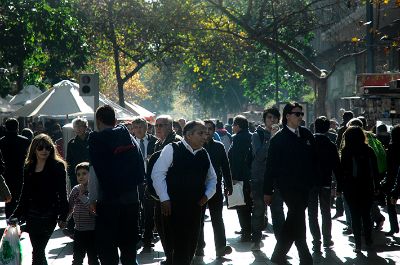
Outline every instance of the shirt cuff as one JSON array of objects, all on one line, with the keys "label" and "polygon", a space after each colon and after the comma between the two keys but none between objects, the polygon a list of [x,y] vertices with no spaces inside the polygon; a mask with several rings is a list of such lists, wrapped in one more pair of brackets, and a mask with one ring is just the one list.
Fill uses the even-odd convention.
[{"label": "shirt cuff", "polygon": [[169,194],[164,194],[160,196],[160,202],[162,202],[170,200],[169,196],[167,195]]}]

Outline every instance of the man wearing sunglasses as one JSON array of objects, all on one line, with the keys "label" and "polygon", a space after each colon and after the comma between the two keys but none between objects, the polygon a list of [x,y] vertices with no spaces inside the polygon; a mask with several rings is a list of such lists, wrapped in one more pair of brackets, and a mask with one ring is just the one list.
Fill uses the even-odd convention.
[{"label": "man wearing sunglasses", "polygon": [[299,252],[300,264],[304,265],[313,263],[312,258],[306,242],[306,234],[305,211],[307,207],[310,190],[315,180],[315,173],[314,165],[316,160],[315,145],[315,139],[311,132],[307,129],[300,126],[304,113],[301,105],[295,102],[286,104],[283,111],[282,123],[283,127],[275,136],[271,138],[267,158],[267,165],[264,180],[264,199],[266,204],[270,205],[273,199],[274,184],[279,190],[282,198],[288,208],[287,216],[285,221],[277,238],[277,242],[270,261],[281,264],[286,262],[286,255],[294,242]]}]

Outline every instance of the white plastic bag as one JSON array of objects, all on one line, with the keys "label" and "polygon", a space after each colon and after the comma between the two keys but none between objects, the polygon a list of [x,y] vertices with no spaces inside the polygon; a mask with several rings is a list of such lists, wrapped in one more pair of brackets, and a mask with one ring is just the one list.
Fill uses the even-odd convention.
[{"label": "white plastic bag", "polygon": [[21,265],[21,256],[20,235],[20,231],[18,226],[10,225],[8,225],[3,234],[0,244],[0,265]]},{"label": "white plastic bag", "polygon": [[246,204],[244,199],[243,188],[243,181],[238,181],[237,183],[233,185],[233,191],[231,195],[228,195],[227,206],[229,208],[231,208],[244,205]]}]

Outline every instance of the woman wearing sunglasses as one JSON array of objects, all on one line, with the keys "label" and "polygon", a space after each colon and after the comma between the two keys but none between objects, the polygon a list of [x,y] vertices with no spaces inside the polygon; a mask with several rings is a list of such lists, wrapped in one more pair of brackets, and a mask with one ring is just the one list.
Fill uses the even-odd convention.
[{"label": "woman wearing sunglasses", "polygon": [[47,265],[45,254],[45,248],[58,222],[60,228],[65,228],[65,222],[68,212],[68,205],[66,191],[66,167],[65,163],[60,157],[51,138],[45,134],[39,134],[33,140],[29,148],[24,169],[24,182],[20,199],[17,207],[12,216],[21,220],[26,220],[26,230],[29,234],[33,250],[32,253],[32,265]]}]

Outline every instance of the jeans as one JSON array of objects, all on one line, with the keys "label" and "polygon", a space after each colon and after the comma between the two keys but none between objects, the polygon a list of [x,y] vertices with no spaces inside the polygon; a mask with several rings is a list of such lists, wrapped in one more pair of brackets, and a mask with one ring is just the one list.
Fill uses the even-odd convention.
[{"label": "jeans", "polygon": [[262,231],[264,227],[265,217],[265,213],[266,209],[264,201],[263,187],[262,183],[256,182],[252,182],[251,189],[253,204],[253,208],[251,218],[252,241],[255,242],[260,242],[262,238]]},{"label": "jeans", "polygon": [[[331,229],[332,225],[330,208],[331,192],[330,187],[315,187],[310,191],[309,198],[308,209],[309,225],[310,231],[313,237],[313,245],[318,247],[321,243],[321,231],[319,226],[318,217],[318,208],[319,208],[321,213],[322,219],[322,233],[324,242],[330,242],[332,237],[331,234]],[[319,207],[318,206],[319,201]]]},{"label": "jeans", "polygon": [[81,231],[75,230],[74,233],[73,257],[72,265],[82,265],[87,252],[88,260],[88,265],[99,265],[96,247],[95,232],[94,230],[90,231]]},{"label": "jeans", "polygon": [[[100,261],[102,265],[118,265],[120,260],[123,265],[137,265],[136,256],[136,246],[138,239],[138,203],[117,203],[97,202],[96,233],[96,237],[97,249]],[[117,253],[119,248],[121,255]]]},{"label": "jeans", "polygon": [[45,253],[45,249],[50,238],[53,232],[56,225],[56,218],[46,219],[48,218],[27,218],[27,228],[29,235],[32,247],[32,265],[47,265],[47,262]]},{"label": "jeans", "polygon": [[[225,228],[222,215],[223,209],[223,197],[222,190],[217,188],[216,194],[207,202],[210,214],[214,235],[215,249],[217,250],[221,249],[226,246],[226,241]],[[203,207],[202,211],[201,222],[199,237],[197,245],[197,249],[201,249],[205,247],[204,236],[204,218],[206,207]]]},{"label": "jeans", "polygon": [[372,237],[371,233],[372,229],[371,213],[372,203],[372,198],[363,197],[363,196],[358,197],[354,197],[354,195],[349,195],[346,199],[348,203],[351,215],[352,222],[352,226],[355,242],[356,248],[361,248],[361,231],[363,227],[365,239],[367,245],[372,243]]},{"label": "jeans", "polygon": [[155,201],[152,199],[145,196],[142,201],[144,210],[144,226],[143,239],[143,243],[148,244],[150,244],[153,238],[153,232],[155,224],[154,215],[155,205]]}]

